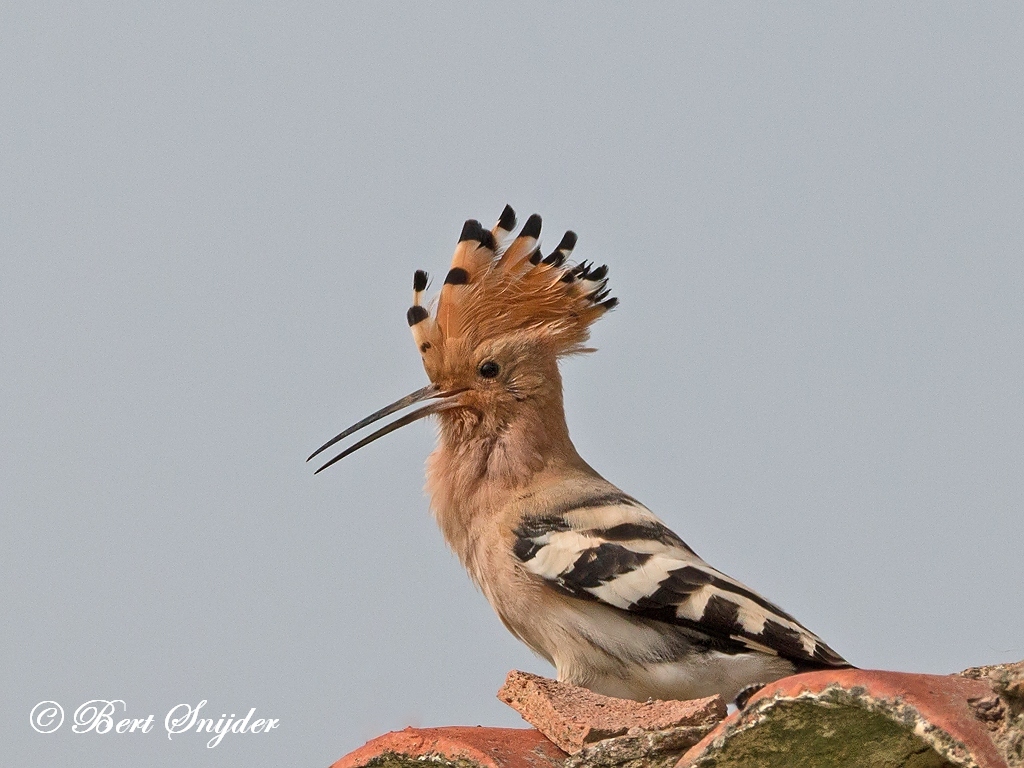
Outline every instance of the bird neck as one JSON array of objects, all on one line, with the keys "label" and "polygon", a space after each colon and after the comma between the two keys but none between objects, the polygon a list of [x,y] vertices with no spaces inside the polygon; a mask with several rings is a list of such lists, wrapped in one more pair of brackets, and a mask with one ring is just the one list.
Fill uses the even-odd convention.
[{"label": "bird neck", "polygon": [[488,416],[459,410],[441,414],[438,444],[427,463],[427,489],[431,496],[431,506],[448,543],[465,563],[469,555],[468,550],[481,522],[548,477],[581,468],[589,469],[571,442],[565,420],[560,380],[555,379],[547,392],[518,404],[513,413],[496,425],[488,423]]}]

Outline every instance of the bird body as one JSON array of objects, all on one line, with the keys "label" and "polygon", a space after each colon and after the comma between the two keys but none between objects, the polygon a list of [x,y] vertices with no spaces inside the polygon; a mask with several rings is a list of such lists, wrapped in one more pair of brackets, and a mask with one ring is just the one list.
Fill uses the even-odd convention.
[{"label": "bird body", "polygon": [[427,464],[427,485],[433,513],[446,540],[506,626],[519,639],[556,667],[559,679],[608,695],[634,699],[686,699],[718,694],[731,701],[745,688],[809,669],[851,666],[786,612],[704,562],[647,508],[603,478],[578,455],[566,427],[557,359],[583,351],[591,323],[617,304],[606,292],[607,268],[584,264],[564,266],[577,239],[570,231],[546,259],[539,254],[540,217],[532,216],[509,245],[515,215],[508,206],[491,232],[472,220],[466,224],[433,317],[420,302],[428,280],[422,271],[414,277],[414,303],[407,316],[432,384],[366,418],[325,444],[316,454],[375,420],[425,400],[435,400],[356,443],[321,469],[406,423],[435,414],[439,421],[438,445]]}]

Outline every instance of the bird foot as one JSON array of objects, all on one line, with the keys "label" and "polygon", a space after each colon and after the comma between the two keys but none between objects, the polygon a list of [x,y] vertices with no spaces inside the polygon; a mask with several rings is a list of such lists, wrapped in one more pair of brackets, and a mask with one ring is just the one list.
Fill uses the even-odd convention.
[{"label": "bird foot", "polygon": [[757,693],[765,687],[766,683],[755,683],[746,686],[740,690],[735,699],[735,703],[738,710],[744,709],[751,698]]}]

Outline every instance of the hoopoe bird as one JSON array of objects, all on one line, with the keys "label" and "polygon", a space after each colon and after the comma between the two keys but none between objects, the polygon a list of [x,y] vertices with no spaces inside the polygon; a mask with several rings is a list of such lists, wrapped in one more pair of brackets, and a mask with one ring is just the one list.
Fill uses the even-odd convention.
[{"label": "hoopoe bird", "polygon": [[540,250],[541,217],[532,214],[514,239],[515,212],[507,205],[494,228],[486,231],[475,219],[466,222],[432,314],[423,302],[428,275],[418,270],[413,279],[413,304],[406,314],[430,384],[357,422],[317,450],[310,459],[362,428],[415,404],[430,401],[357,442],[320,467],[318,472],[392,431],[431,415],[439,421],[438,444],[427,463],[427,484],[432,510],[445,538],[509,631],[557,669],[557,678],[609,696],[632,699],[690,699],[718,694],[731,702],[743,691],[800,671],[851,666],[819,638],[770,601],[706,563],[644,505],[603,478],[580,457],[570,439],[564,413],[558,358],[584,351],[591,324],[618,304],[607,288],[607,266],[568,262],[578,237],[570,230],[547,257]]}]

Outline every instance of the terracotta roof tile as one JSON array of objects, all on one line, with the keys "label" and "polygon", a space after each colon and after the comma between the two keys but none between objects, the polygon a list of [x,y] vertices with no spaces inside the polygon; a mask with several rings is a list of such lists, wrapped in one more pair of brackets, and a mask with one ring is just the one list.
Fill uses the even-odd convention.
[{"label": "terracotta roof tile", "polygon": [[[851,669],[804,673],[771,683],[752,697],[744,709],[728,718],[683,756],[678,768],[741,766],[752,752],[770,754],[785,746],[785,763],[817,753],[828,753],[835,764],[870,764],[884,752],[889,758],[903,750],[908,758],[918,754],[922,765],[976,766],[980,768],[1008,768],[989,736],[988,729],[968,702],[994,694],[984,682],[958,677]],[[935,753],[934,758],[925,758],[928,747]]]},{"label": "terracotta roof tile", "polygon": [[484,768],[560,768],[567,755],[534,729],[457,727],[410,729],[388,733],[373,740],[335,762],[331,768],[361,768],[371,762],[387,764],[389,756],[395,768],[405,762],[422,765],[420,758],[435,759],[455,764],[464,762]]}]

